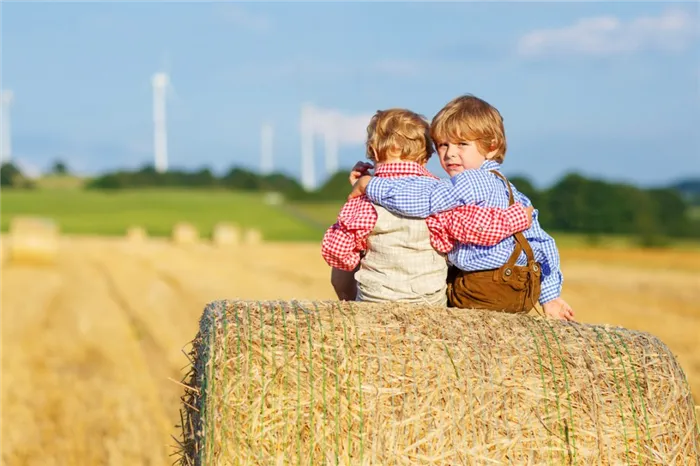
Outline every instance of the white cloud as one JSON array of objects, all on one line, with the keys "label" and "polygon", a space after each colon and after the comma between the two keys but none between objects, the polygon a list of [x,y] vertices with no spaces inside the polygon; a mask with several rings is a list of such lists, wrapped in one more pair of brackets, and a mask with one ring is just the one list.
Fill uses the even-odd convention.
[{"label": "white cloud", "polygon": [[610,56],[651,50],[674,51],[682,50],[698,37],[698,18],[685,10],[670,9],[657,16],[638,17],[628,21],[623,21],[613,15],[582,19],[571,25],[564,28],[535,30],[522,36],[518,41],[517,50],[522,57],[538,57],[548,55],[563,55],[568,54],[590,56]]},{"label": "white cloud", "polygon": [[247,30],[260,33],[270,31],[273,25],[271,19],[265,16],[253,12],[243,6],[244,5],[233,3],[229,3],[225,5],[218,5],[217,14],[220,18],[234,26],[246,29]]}]

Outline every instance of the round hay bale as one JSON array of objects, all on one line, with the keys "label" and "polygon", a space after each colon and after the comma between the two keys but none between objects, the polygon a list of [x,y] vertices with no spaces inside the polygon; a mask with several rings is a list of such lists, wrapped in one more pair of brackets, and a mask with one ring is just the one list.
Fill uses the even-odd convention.
[{"label": "round hay bale", "polygon": [[126,236],[127,241],[132,242],[143,242],[148,238],[147,232],[144,227],[138,226],[132,226],[127,229]]},{"label": "round hay bale", "polygon": [[215,225],[212,234],[212,240],[215,245],[220,246],[230,246],[239,244],[240,238],[240,230],[235,224],[221,222]]},{"label": "round hay bale", "polygon": [[256,229],[246,229],[244,237],[244,243],[248,245],[253,245],[262,243],[263,239],[262,235],[260,231]]},{"label": "round hay bale", "polygon": [[193,365],[185,380],[180,464],[353,464],[390,465],[421,464],[444,465],[469,464],[636,464],[684,465],[697,464],[700,447],[693,402],[685,376],[669,349],[654,336],[621,328],[550,321],[536,317],[443,308],[342,302],[273,302],[217,301],[206,307],[190,355]]},{"label": "round hay bale", "polygon": [[174,226],[172,236],[172,241],[176,244],[183,245],[194,244],[199,241],[199,233],[196,227],[189,223],[183,222],[179,222]]},{"label": "round hay bale", "polygon": [[9,261],[13,263],[36,264],[51,264],[55,262],[58,250],[59,230],[58,226],[52,219],[36,217],[19,216],[12,218],[9,230],[9,246],[8,251]]}]

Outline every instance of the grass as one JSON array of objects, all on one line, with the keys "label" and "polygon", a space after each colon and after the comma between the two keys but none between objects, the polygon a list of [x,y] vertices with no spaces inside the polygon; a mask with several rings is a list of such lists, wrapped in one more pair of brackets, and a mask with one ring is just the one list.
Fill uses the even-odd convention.
[{"label": "grass", "polygon": [[700,220],[700,205],[694,205],[689,208],[689,216],[691,219]]},{"label": "grass", "polygon": [[[0,223],[1,231],[7,231],[12,215],[36,215],[50,217],[58,222],[63,233],[72,234],[123,235],[130,225],[144,226],[151,236],[169,236],[176,222],[187,221],[195,225],[203,236],[209,236],[215,223],[226,221],[259,229],[268,241],[320,241],[326,228],[335,222],[342,203],[337,201],[284,204],[279,206],[267,205],[262,194],[235,192],[224,190],[149,189],[105,192],[65,188],[71,184],[64,179],[62,188],[27,190],[13,190],[3,189],[0,201],[2,216]],[[633,236],[605,235],[594,236],[581,234],[551,232],[560,247],[630,248],[638,246],[638,238]],[[673,240],[668,246],[685,249],[700,249],[700,242]],[[53,186],[50,181],[44,186]]]},{"label": "grass", "polygon": [[225,221],[235,223],[242,227],[259,229],[266,240],[279,241],[317,241],[321,239],[323,231],[280,208],[266,204],[260,194],[207,190],[137,190],[106,192],[58,189],[52,190],[13,190],[3,189],[0,201],[2,216],[0,223],[1,231],[7,231],[12,217],[16,215],[32,215],[49,217],[57,221],[63,233],[72,234],[123,235],[130,225],[142,225],[152,236],[166,236],[170,234],[175,223],[182,221],[190,222],[198,228],[202,236],[209,236],[215,223]]}]

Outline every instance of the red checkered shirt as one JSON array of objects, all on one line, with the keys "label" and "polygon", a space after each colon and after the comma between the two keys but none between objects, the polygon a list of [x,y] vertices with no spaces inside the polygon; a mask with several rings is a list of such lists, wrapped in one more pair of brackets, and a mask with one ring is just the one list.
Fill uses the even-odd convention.
[{"label": "red checkered shirt", "polygon": [[[467,205],[458,207],[452,210],[433,215],[425,219],[430,233],[431,246],[440,253],[447,253],[452,250],[456,242],[469,243],[486,246],[492,246],[515,233],[524,230],[528,227],[529,219],[522,205],[517,203],[505,209]],[[349,200],[340,211],[336,223],[327,230],[322,241],[322,256],[331,267],[350,271],[356,268],[361,258],[361,252],[366,250],[368,237],[374,228],[378,218],[375,208],[369,199],[364,195]],[[391,162],[377,165],[375,176],[388,178],[414,176],[427,176],[435,178],[424,166],[414,162]]]}]

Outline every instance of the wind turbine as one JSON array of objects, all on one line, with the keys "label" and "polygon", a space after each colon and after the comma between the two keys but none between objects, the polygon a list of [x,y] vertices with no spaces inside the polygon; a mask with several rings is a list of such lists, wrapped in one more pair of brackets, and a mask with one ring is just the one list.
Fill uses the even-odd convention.
[{"label": "wind turbine", "polygon": [[262,174],[265,175],[269,174],[273,172],[273,126],[267,123],[262,125],[261,130],[261,164],[260,169]]},{"label": "wind turbine", "polygon": [[13,92],[10,90],[3,90],[1,98],[1,128],[0,137],[2,140],[0,147],[0,162],[5,163],[10,163],[12,158],[11,132],[10,117],[10,107],[13,100]]},{"label": "wind turbine", "polygon": [[329,177],[334,175],[338,170],[338,154],[339,146],[338,129],[339,117],[333,112],[326,115],[323,127],[324,131],[325,155],[326,172]]},{"label": "wind turbine", "polygon": [[152,75],[153,97],[154,144],[154,148],[155,168],[157,172],[162,173],[167,171],[168,167],[167,144],[166,111],[166,94],[169,83],[169,79],[166,73],[160,72]]}]

